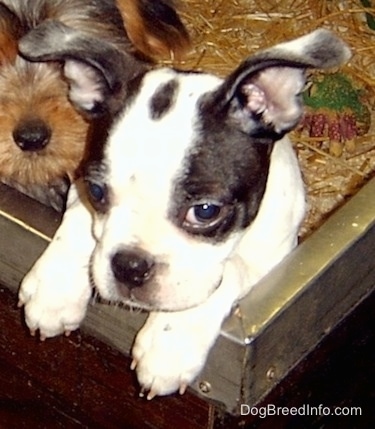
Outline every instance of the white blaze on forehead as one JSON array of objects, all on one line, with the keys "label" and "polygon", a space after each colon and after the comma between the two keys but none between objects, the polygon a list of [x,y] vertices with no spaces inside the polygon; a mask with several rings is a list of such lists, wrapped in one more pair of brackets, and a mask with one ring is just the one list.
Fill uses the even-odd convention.
[{"label": "white blaze on forehead", "polygon": [[[197,101],[202,94],[213,89],[219,85],[220,79],[210,75],[180,73],[166,69],[159,69],[146,74],[139,93],[120,118],[111,133],[105,155],[108,162],[109,172],[108,183],[114,193],[115,205],[127,203],[124,199],[133,198],[143,202],[145,209],[149,209],[155,204],[167,211],[173,184],[173,180],[183,167],[184,159],[194,139],[197,108]],[[172,80],[177,81],[177,87],[172,106],[160,119],[151,119],[150,100],[160,87]]]}]

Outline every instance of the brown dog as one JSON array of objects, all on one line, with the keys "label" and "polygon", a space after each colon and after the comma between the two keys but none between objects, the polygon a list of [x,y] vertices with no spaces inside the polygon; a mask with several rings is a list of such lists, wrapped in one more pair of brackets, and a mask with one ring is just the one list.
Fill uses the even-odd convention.
[{"label": "brown dog", "polygon": [[96,0],[88,2],[83,0],[2,0],[0,6],[0,181],[10,185],[57,209],[61,209],[69,181],[74,178],[87,149],[86,140],[89,124],[81,114],[75,110],[68,98],[68,86],[61,73],[61,65],[55,62],[41,63],[27,61],[18,54],[18,43],[25,35],[37,30],[46,22],[56,21],[86,37],[101,40],[125,54],[130,77],[147,63],[150,58],[171,53],[178,57],[188,47],[188,35],[178,16],[173,3],[167,0],[117,0]]}]

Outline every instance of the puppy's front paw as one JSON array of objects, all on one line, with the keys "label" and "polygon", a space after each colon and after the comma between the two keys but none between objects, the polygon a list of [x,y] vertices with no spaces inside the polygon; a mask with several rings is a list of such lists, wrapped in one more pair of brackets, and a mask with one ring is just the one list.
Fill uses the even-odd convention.
[{"label": "puppy's front paw", "polygon": [[86,313],[87,305],[91,295],[91,289],[86,279],[80,284],[75,282],[69,275],[69,270],[66,270],[66,274],[62,275],[58,272],[54,275],[47,271],[43,272],[42,266],[32,269],[23,280],[19,293],[19,306],[24,306],[26,323],[32,335],[35,335],[36,331],[39,330],[41,340],[58,335],[65,332],[67,334],[78,328]]},{"label": "puppy's front paw", "polygon": [[216,337],[211,331],[207,338],[205,331],[195,329],[189,324],[173,323],[173,317],[162,314],[151,314],[145,325],[138,334],[132,352],[133,358],[132,369],[136,369],[138,380],[141,386],[141,396],[148,390],[147,399],[151,399],[158,395],[166,395],[178,391],[182,395],[188,386],[197,376],[205,363],[208,351]]}]

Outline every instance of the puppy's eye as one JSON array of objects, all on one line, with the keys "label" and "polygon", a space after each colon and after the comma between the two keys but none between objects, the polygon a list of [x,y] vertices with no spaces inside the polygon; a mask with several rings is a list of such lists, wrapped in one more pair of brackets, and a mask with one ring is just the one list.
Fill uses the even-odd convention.
[{"label": "puppy's eye", "polygon": [[215,203],[202,203],[189,207],[185,215],[182,225],[185,230],[191,233],[203,234],[208,233],[212,231],[222,223],[227,217],[229,208],[225,206]]},{"label": "puppy's eye", "polygon": [[204,224],[209,223],[215,220],[220,215],[221,207],[217,205],[208,203],[203,204],[195,205],[188,210],[185,220],[191,224]]},{"label": "puppy's eye", "polygon": [[107,189],[105,185],[103,185],[93,182],[87,181],[86,186],[89,198],[91,203],[95,210],[102,211],[107,202]]}]

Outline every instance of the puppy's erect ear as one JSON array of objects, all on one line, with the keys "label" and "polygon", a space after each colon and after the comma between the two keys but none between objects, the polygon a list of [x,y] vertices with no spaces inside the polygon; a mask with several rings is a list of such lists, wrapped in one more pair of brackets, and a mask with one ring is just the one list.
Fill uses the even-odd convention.
[{"label": "puppy's erect ear", "polygon": [[190,39],[188,33],[177,12],[176,8],[175,1],[171,0],[117,0],[117,4],[123,17],[127,33],[129,38],[137,49],[148,57],[168,56],[172,53],[177,58],[183,57],[190,45]]},{"label": "puppy's erect ear", "polygon": [[249,58],[244,62],[229,76],[203,108],[213,109],[233,125],[239,128],[244,132],[255,136],[259,135],[274,134],[281,136],[296,126],[303,112],[302,104],[300,95],[305,85],[305,69],[310,68],[327,68],[339,66],[350,58],[351,54],[349,49],[344,42],[328,30],[320,29],[300,38],[276,46],[261,52]]},{"label": "puppy's erect ear", "polygon": [[49,61],[58,61],[64,64],[64,74],[68,81],[70,86],[69,98],[77,107],[90,115],[97,115],[108,111],[114,114],[120,106],[127,93],[127,84],[145,69],[146,65],[132,55],[117,49],[109,43],[103,40],[99,40],[67,26],[60,22],[51,20],[43,23],[31,31],[20,40],[19,45],[20,54],[30,61],[44,62]]}]

